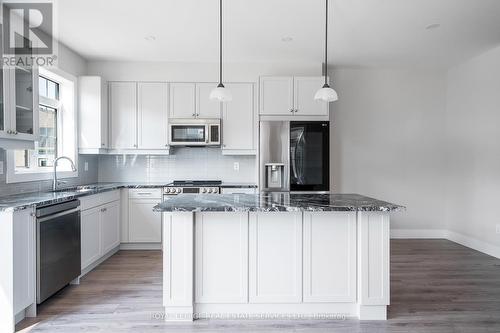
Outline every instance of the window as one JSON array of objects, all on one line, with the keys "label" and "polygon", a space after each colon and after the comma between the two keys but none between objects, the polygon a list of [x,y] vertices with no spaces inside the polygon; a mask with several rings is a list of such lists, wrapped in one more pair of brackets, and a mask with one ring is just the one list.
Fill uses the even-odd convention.
[{"label": "window", "polygon": [[[8,152],[7,165],[7,182],[18,182],[48,179],[52,177],[53,161],[59,156],[69,156],[76,164],[76,129],[75,122],[76,116],[75,95],[75,87],[76,78],[60,71],[56,73],[40,68],[40,73],[38,79],[38,115],[39,139],[34,145],[34,150],[19,150]],[[62,178],[69,177],[75,177],[79,174],[71,170],[70,164],[62,160],[58,169]]]}]

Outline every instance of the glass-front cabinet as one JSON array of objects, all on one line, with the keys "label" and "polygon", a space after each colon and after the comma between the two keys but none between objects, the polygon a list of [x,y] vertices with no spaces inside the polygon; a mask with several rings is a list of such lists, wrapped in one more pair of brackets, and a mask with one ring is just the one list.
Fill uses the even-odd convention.
[{"label": "glass-front cabinet", "polygon": [[[38,138],[38,119],[39,115],[38,108],[38,93],[33,93],[38,91],[38,71],[35,67],[29,66],[10,66],[0,65],[1,74],[0,77],[0,148],[30,148]],[[0,47],[3,46],[1,32],[0,34]],[[0,49],[0,54],[10,58],[10,55],[4,55],[2,50]]]}]

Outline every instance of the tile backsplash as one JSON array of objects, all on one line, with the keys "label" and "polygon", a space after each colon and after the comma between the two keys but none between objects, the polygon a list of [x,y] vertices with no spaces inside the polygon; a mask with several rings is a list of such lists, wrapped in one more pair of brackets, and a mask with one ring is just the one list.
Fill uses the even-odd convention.
[{"label": "tile backsplash", "polygon": [[[15,183],[6,184],[6,151],[0,148],[0,159],[3,163],[3,171],[0,175],[0,196],[6,196],[16,194],[51,190],[52,185],[52,181],[50,180]],[[98,165],[98,160],[97,156],[79,155],[78,162],[78,177],[65,179],[64,180],[69,182],[64,186],[68,186],[93,183],[97,182],[98,172],[97,173]],[[84,171],[84,163],[88,161],[88,171]]]},{"label": "tile backsplash", "polygon": [[[98,178],[100,182],[115,182],[126,181],[149,182],[166,182],[174,180],[194,179],[199,180],[206,179],[221,180],[227,182],[234,182],[257,183],[256,156],[228,156],[222,155],[221,150],[216,148],[175,148],[170,155],[156,156],[128,155],[99,155],[99,173]],[[235,170],[234,164],[239,163],[239,170]]]}]

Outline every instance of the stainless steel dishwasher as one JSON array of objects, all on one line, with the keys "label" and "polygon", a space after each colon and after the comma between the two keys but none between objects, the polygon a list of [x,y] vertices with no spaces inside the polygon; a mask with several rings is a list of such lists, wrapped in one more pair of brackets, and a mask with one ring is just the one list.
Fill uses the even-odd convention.
[{"label": "stainless steel dishwasher", "polygon": [[81,274],[81,244],[80,221],[80,204],[79,200],[72,200],[52,205],[37,207],[36,211],[37,225],[37,303],[40,304],[55,293],[64,287]]}]

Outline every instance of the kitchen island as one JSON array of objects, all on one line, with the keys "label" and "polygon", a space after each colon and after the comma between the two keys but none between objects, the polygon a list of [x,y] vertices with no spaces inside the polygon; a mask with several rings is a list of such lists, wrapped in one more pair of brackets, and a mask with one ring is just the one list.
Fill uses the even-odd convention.
[{"label": "kitchen island", "polygon": [[163,214],[163,300],[166,321],[192,320],[198,318],[340,318],[349,317],[364,320],[386,320],[390,286],[389,269],[389,214],[405,207],[355,194],[302,194],[272,193],[258,195],[235,194],[231,195],[179,195],[163,202],[153,209]]}]

